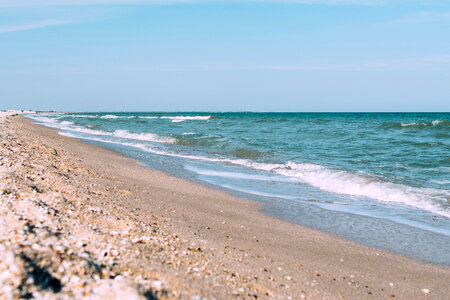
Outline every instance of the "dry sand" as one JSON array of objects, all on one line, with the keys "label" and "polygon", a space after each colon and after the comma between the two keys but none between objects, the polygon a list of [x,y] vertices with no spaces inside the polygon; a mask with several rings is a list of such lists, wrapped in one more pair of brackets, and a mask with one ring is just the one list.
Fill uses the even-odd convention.
[{"label": "dry sand", "polygon": [[261,213],[256,203],[236,198],[225,193],[137,165],[135,161],[109,150],[60,135],[54,130],[37,125],[22,117],[0,117],[1,144],[0,157],[0,298],[34,297],[127,299],[154,298],[210,299],[255,298],[272,299],[450,299],[450,268],[423,263],[387,252],[358,245],[331,235],[272,218]]}]

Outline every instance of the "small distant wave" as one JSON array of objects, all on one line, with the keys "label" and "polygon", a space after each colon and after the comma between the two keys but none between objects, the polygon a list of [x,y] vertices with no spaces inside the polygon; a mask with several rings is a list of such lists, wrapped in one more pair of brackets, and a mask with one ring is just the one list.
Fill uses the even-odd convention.
[{"label": "small distant wave", "polygon": [[446,185],[450,184],[450,180],[431,180],[431,182],[438,183],[436,184],[442,185]]},{"label": "small distant wave", "polygon": [[401,127],[433,127],[445,125],[447,126],[450,125],[450,121],[442,120],[434,120],[430,122],[414,122],[404,123],[400,123]]},{"label": "small distant wave", "polygon": [[100,117],[102,119],[128,119],[137,118],[137,117],[133,115],[129,116],[125,116],[109,115],[105,115]]},{"label": "small distant wave", "polygon": [[403,122],[386,122],[379,128],[384,129],[396,128],[401,129],[422,129],[433,128],[437,129],[441,128],[448,127],[450,126],[450,120],[435,120],[431,121],[425,121]]},{"label": "small distant wave", "polygon": [[94,115],[78,114],[64,114],[60,116],[59,115],[58,119],[61,118],[69,117],[74,118],[98,118],[98,115]]},{"label": "small distant wave", "polygon": [[401,123],[402,128],[403,127],[416,126],[427,126],[427,124],[425,123],[419,123],[413,122],[411,123]]},{"label": "small distant wave", "polygon": [[182,133],[182,135],[195,135],[195,133],[193,132],[186,132]]},{"label": "small distant wave", "polygon": [[106,115],[99,117],[102,119],[115,119],[119,118],[118,116],[114,115]]},{"label": "small distant wave", "polygon": [[160,119],[168,119],[173,120],[171,121],[175,123],[177,122],[181,122],[189,120],[208,120],[212,117],[210,116],[161,116]]},{"label": "small distant wave", "polygon": [[131,116],[119,116],[111,114],[104,115],[100,115],[96,114],[97,115],[76,114],[62,114],[57,117],[57,119],[68,118],[88,118],[93,119],[97,118],[104,119],[126,119],[137,118],[137,117],[133,115]]},{"label": "small distant wave", "polygon": [[64,114],[57,117],[60,118],[64,118],[68,117],[75,118],[88,118],[111,119],[130,119],[134,118],[141,119],[168,119],[175,123],[180,122],[192,120],[208,120],[212,117],[210,116],[137,116],[133,115],[129,116],[109,114],[105,115],[96,115],[76,114]]},{"label": "small distant wave", "polygon": [[433,126],[437,126],[442,123],[444,122],[441,120],[435,120],[431,122]]}]

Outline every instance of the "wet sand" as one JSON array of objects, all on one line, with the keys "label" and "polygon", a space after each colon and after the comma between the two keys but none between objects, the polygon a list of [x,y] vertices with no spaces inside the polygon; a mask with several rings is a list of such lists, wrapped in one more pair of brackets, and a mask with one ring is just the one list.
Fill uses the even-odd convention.
[{"label": "wet sand", "polygon": [[[68,241],[62,256],[54,247],[42,245],[42,239],[55,237],[33,236],[33,240],[12,251],[14,257],[27,257],[15,263],[27,270],[31,262],[45,268],[60,284],[60,289],[46,288],[33,283],[10,283],[14,288],[21,290],[15,297],[28,291],[62,295],[69,297],[104,295],[117,291],[144,297],[199,299],[261,298],[294,299],[446,299],[450,293],[450,268],[422,263],[409,258],[358,245],[331,235],[273,218],[261,213],[257,203],[236,198],[225,193],[137,165],[137,161],[122,156],[110,150],[59,135],[56,130],[37,125],[22,117],[9,117],[2,125],[1,167],[2,199],[6,199],[19,215],[17,223],[11,230],[19,231],[24,218],[33,222],[50,222],[59,229],[58,241]],[[38,215],[28,216],[32,209],[23,209],[27,205],[43,207],[49,212],[42,221]],[[89,267],[82,269],[79,257],[85,256],[88,251],[86,260],[100,264],[97,271]],[[60,272],[61,260],[69,262],[66,270]],[[76,275],[83,284],[78,286],[70,281]],[[23,229],[24,240],[33,234]],[[17,276],[30,277],[29,272],[23,271]],[[5,235],[2,244],[9,245]],[[6,219],[7,209],[0,216]],[[71,251],[77,255],[67,255]]]}]

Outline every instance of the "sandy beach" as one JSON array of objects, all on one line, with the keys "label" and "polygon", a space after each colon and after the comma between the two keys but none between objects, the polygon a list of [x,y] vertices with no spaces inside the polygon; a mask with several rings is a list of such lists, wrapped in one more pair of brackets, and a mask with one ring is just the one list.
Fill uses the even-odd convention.
[{"label": "sandy beach", "polygon": [[261,213],[257,203],[236,198],[224,193],[138,165],[136,161],[104,148],[84,143],[75,139],[59,135],[58,131],[37,125],[21,116],[0,117],[1,144],[0,153],[0,298],[18,298],[22,297],[132,299],[341,299],[448,299],[450,292],[450,268],[424,263],[384,251],[365,247],[338,237],[269,217]]}]

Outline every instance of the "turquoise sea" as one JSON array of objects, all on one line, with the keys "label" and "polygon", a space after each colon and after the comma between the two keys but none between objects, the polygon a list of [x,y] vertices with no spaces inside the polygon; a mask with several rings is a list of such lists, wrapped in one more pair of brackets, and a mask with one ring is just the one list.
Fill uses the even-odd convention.
[{"label": "turquoise sea", "polygon": [[265,213],[299,224],[335,234],[368,246],[385,249],[432,263],[450,265],[450,132],[450,113],[259,113],[243,112],[229,113],[203,112],[103,113],[38,113],[27,117],[40,124],[59,129],[60,133],[113,149],[125,155],[139,159],[143,165],[225,191],[240,197],[260,202]]}]

